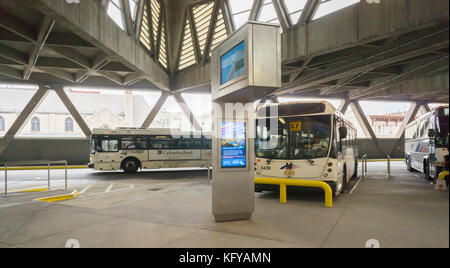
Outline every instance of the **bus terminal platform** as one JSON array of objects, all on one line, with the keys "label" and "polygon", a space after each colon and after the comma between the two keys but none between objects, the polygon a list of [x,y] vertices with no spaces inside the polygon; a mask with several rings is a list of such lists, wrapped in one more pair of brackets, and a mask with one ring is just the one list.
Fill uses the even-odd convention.
[{"label": "bus terminal platform", "polygon": [[[386,175],[386,162],[368,162],[368,176],[352,186],[333,202],[333,209],[323,206],[324,196],[321,190],[303,189],[289,192],[286,205],[279,202],[279,194],[275,192],[256,193],[256,210],[251,220],[221,223],[215,222],[211,213],[211,189],[206,170],[145,171],[131,175],[120,172],[97,172],[87,169],[69,169],[69,190],[58,190],[63,184],[64,177],[63,170],[53,170],[52,191],[31,193],[11,193],[8,197],[0,196],[0,248],[15,247],[44,247],[61,248],[75,244],[81,248],[98,247],[148,247],[205,248],[212,247],[241,248],[280,247],[321,247],[325,248],[342,247],[362,248],[374,241],[382,248],[399,247],[449,247],[449,191],[436,191],[434,185],[424,180],[422,174],[407,172],[404,162],[392,162],[390,180]],[[46,186],[46,170],[13,170],[7,176],[12,189]],[[60,202],[41,202],[34,199],[78,190],[78,195],[73,199]]]}]

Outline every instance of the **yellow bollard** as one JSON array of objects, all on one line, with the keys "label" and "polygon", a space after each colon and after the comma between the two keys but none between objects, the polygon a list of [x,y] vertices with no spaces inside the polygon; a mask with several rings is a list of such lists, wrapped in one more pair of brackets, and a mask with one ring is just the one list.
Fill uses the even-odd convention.
[{"label": "yellow bollard", "polygon": [[333,200],[331,187],[327,183],[323,181],[311,180],[303,180],[280,178],[255,178],[255,183],[260,184],[280,185],[280,203],[287,203],[286,186],[294,186],[311,187],[320,188],[324,190],[325,196],[325,206],[331,209]]},{"label": "yellow bollard", "polygon": [[449,171],[444,171],[440,173],[438,177],[439,180],[444,180],[446,176],[450,175],[449,174]]},{"label": "yellow bollard", "polygon": [[286,184],[281,183],[280,186],[280,203],[287,203],[287,189]]}]

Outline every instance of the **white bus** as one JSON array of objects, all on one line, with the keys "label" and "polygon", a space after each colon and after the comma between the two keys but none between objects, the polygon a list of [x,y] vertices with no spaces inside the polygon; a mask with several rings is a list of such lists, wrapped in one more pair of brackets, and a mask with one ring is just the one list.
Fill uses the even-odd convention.
[{"label": "white bus", "polygon": [[[273,104],[278,106],[278,130],[270,132],[270,105],[262,107],[257,110],[257,118],[255,148],[255,177],[264,178],[286,178],[308,180],[318,180],[327,182],[331,187],[335,196],[339,195],[350,180],[357,177],[358,154],[356,129],[328,102],[295,102],[295,103]],[[254,186],[256,191],[275,190],[274,186],[258,184]],[[269,145],[270,141],[276,141]]]},{"label": "white bus", "polygon": [[181,133],[179,130],[159,129],[119,128],[117,129],[94,129],[91,141],[91,150],[89,168],[102,171],[121,170],[127,173],[135,173],[139,169],[181,168],[192,167],[210,167],[212,159],[211,139],[208,133],[183,133],[181,138],[174,138],[170,133]]},{"label": "white bus", "polygon": [[408,125],[405,131],[405,159],[408,171],[418,171],[424,174],[424,178],[428,180],[435,180],[443,170],[448,170],[449,166],[448,159],[449,154],[448,150],[449,144],[449,105],[434,108],[428,113],[415,120]]}]

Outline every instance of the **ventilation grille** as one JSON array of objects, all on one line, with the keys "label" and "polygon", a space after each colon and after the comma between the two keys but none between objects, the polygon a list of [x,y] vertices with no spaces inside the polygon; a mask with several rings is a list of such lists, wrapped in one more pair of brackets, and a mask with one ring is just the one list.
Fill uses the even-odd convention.
[{"label": "ventilation grille", "polygon": [[167,61],[167,56],[166,39],[166,35],[165,22],[166,21],[162,20],[161,33],[160,43],[159,52],[159,61],[163,67],[167,69],[168,66]]},{"label": "ventilation grille", "polygon": [[151,12],[152,28],[154,44],[155,48],[156,47],[159,27],[159,23],[161,12],[161,7],[159,2],[157,1],[159,0],[152,0],[150,1],[151,7]]},{"label": "ventilation grille", "polygon": [[205,49],[209,30],[211,24],[211,20],[214,6],[214,2],[210,2],[205,4],[199,5],[193,8],[193,16],[195,25],[195,29],[197,34],[198,42],[201,53],[204,54]]},{"label": "ventilation grille", "polygon": [[140,41],[150,52],[151,50],[151,41],[149,26],[149,9],[147,3],[144,4],[142,19],[142,22],[140,34]]},{"label": "ventilation grille", "polygon": [[[215,48],[221,41],[225,40],[228,36],[223,15],[221,9],[219,9],[219,11],[216,22],[214,33],[211,45],[211,50]],[[211,52],[210,55],[211,57]]]},{"label": "ventilation grille", "polygon": [[195,51],[194,50],[193,42],[189,20],[185,20],[185,26],[181,51],[179,63],[179,70],[182,70],[196,63]]}]

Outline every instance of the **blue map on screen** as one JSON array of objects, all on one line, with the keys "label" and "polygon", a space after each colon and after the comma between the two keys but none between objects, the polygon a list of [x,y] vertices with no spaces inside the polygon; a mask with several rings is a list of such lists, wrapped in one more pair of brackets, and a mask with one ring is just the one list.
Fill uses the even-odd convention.
[{"label": "blue map on screen", "polygon": [[242,41],[241,43],[229,51],[221,57],[221,83],[222,85],[235,78],[239,77],[245,73],[245,41]]},{"label": "blue map on screen", "polygon": [[222,131],[221,136],[222,140],[221,149],[222,168],[235,168],[246,167],[246,136],[245,123],[241,122],[222,122]]}]

